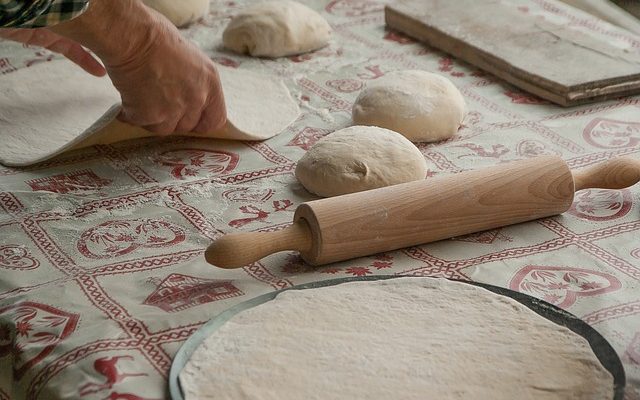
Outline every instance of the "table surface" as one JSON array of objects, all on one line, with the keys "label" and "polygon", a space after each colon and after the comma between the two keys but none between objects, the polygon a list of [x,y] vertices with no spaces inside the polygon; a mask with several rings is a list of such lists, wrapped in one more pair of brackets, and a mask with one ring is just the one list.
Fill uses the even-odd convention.
[{"label": "table surface", "polygon": [[[446,55],[384,28],[383,0],[303,0],[326,17],[335,30],[330,46],[311,54],[275,60],[250,59],[221,50],[221,33],[230,16],[248,1],[214,1],[208,18],[182,32],[218,62],[228,66],[265,72],[284,78],[304,114],[282,134],[263,143],[227,142],[180,138],[142,140],[81,150],[34,167],[22,169],[0,168],[0,400],[68,398],[89,399],[157,399],[167,397],[167,378],[172,358],[184,341],[206,321],[235,304],[268,292],[310,282],[341,277],[398,274],[466,279],[509,288],[544,299],[582,318],[608,339],[623,360],[628,380],[627,400],[640,400],[640,186],[622,190],[588,190],[579,192],[570,211],[561,216],[318,268],[307,266],[293,252],[274,255],[240,270],[220,270],[204,263],[203,250],[215,237],[228,232],[278,230],[290,224],[296,205],[314,198],[297,183],[293,174],[296,161],[322,136],[351,124],[350,107],[364,84],[397,69],[422,69],[445,75],[461,90],[469,109],[460,133],[448,142],[418,145],[429,165],[429,176],[438,176],[544,154],[560,154],[572,168],[584,167],[622,154],[640,158],[640,96],[567,109],[538,100]],[[633,52],[640,52],[640,38],[550,0],[510,0],[519,11],[562,22],[586,34],[596,35]],[[55,57],[48,52],[0,41],[0,76]]]}]

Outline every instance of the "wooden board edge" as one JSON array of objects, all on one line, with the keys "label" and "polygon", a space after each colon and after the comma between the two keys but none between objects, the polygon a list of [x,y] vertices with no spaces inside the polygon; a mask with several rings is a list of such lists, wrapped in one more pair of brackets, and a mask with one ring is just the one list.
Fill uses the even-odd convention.
[{"label": "wooden board edge", "polygon": [[576,88],[568,93],[567,96],[568,103],[573,104],[581,104],[588,102],[604,100],[638,94],[640,91],[640,74],[628,76],[626,81],[619,83],[613,83],[599,87],[592,88],[581,86]]}]

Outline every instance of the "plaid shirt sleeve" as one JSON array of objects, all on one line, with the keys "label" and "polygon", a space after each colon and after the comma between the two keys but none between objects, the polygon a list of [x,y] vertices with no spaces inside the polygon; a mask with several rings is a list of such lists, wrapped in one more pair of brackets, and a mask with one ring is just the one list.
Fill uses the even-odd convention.
[{"label": "plaid shirt sleeve", "polygon": [[55,25],[66,20],[71,19],[83,13],[88,5],[89,0],[0,0],[0,28],[35,28]]}]

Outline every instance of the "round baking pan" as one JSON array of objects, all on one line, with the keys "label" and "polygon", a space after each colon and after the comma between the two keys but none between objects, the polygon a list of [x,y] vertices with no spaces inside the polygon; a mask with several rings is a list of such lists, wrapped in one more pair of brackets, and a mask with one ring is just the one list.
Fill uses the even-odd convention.
[{"label": "round baking pan", "polygon": [[[585,338],[589,343],[594,353],[601,363],[612,375],[614,379],[614,390],[611,400],[622,400],[626,381],[624,370],[620,359],[610,344],[592,327],[572,314],[544,301],[516,291],[482,283],[456,280],[451,280],[481,287],[497,294],[512,298],[547,319],[555,323],[566,327],[575,333]],[[173,361],[169,377],[169,387],[171,398],[175,400],[185,400],[179,381],[179,375],[193,353],[206,338],[236,314],[250,308],[257,306],[273,299],[284,291],[311,289],[336,285],[349,282],[370,281],[411,277],[399,275],[381,275],[377,276],[358,277],[335,279],[309,283],[295,286],[285,289],[268,293],[238,304],[230,308],[213,318],[192,335],[182,346],[177,353]]]}]

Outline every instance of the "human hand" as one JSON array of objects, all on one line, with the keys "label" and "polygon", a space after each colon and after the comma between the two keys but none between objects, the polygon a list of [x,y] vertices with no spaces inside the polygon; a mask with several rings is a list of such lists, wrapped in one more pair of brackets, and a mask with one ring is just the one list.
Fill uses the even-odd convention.
[{"label": "human hand", "polygon": [[51,51],[61,54],[84,69],[87,72],[98,77],[106,75],[106,70],[97,59],[77,42],[57,34],[45,28],[33,29],[17,29],[5,28],[0,30],[0,37],[28,45],[43,47]]},{"label": "human hand", "polygon": [[210,133],[223,127],[226,122],[226,112],[221,84],[214,63],[194,45],[182,37],[177,29],[157,12],[145,6],[138,0],[92,0],[87,10],[80,16],[51,28],[54,32],[82,44],[93,51],[102,61],[113,83],[121,95],[123,108],[119,117],[122,121],[139,126],[160,135],[166,135],[176,132]]},{"label": "human hand", "polygon": [[226,122],[226,111],[220,79],[213,62],[194,45],[182,37],[176,28],[163,17],[152,11],[154,22],[144,40],[115,57],[104,59],[107,70],[115,86],[121,94],[123,109],[118,119],[142,127],[160,135],[166,135],[176,132],[187,132],[206,133],[215,131],[223,127]]}]

